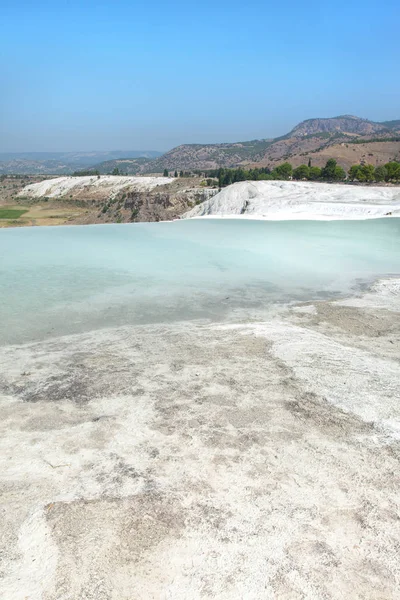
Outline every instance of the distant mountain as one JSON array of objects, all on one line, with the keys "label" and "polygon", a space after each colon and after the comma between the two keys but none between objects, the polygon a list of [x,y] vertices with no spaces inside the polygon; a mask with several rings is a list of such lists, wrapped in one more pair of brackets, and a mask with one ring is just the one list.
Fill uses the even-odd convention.
[{"label": "distant mountain", "polygon": [[300,123],[285,135],[272,139],[263,139],[244,142],[208,144],[187,144],[179,146],[152,160],[136,159],[113,160],[101,163],[93,167],[103,173],[110,173],[115,168],[119,168],[122,172],[130,174],[145,173],[162,173],[166,168],[170,171],[207,170],[221,167],[256,166],[273,166],[288,159],[296,166],[309,160],[315,165],[324,164],[329,157],[335,158],[346,168],[356,162],[367,160],[376,164],[400,157],[400,120],[388,121],[380,123],[350,115],[343,115],[338,117],[309,119]]},{"label": "distant mountain", "polygon": [[400,120],[376,122],[350,115],[344,115],[331,118],[317,118],[305,120],[294,127],[289,133],[277,138],[231,143],[203,144],[187,144],[176,147],[162,155],[158,152],[120,151],[107,152],[45,153],[28,153],[16,155],[0,155],[0,173],[67,174],[82,170],[97,170],[101,173],[110,173],[117,167],[121,173],[137,174],[161,173],[166,169],[173,171],[207,170],[222,167],[255,166],[272,167],[287,160],[295,166],[311,160],[313,165],[318,166],[324,164],[328,158],[334,158],[345,168],[360,161],[370,162],[375,165],[400,158]]},{"label": "distant mountain", "polygon": [[[349,115],[320,119],[310,119],[299,124],[287,134],[274,139],[265,139],[243,142],[220,144],[189,144],[176,147],[155,160],[142,164],[142,171],[161,172],[165,169],[172,170],[214,169],[221,167],[256,166],[272,166],[289,159],[295,166],[311,159],[316,166],[331,157],[340,159],[342,153],[341,146],[355,144],[343,161],[343,167],[363,159],[367,156],[375,156],[370,160],[376,164],[389,160],[399,156],[400,148],[400,120],[379,123]],[[371,143],[367,153],[363,143]],[[380,146],[372,146],[380,141]],[[322,153],[320,158],[318,153]]]},{"label": "distant mountain", "polygon": [[117,168],[121,174],[135,175],[152,165],[154,161],[143,157],[138,158],[120,158],[99,163],[89,168],[94,171],[97,171],[101,174],[110,174]]},{"label": "distant mountain", "polygon": [[13,174],[70,174],[76,171],[89,168],[101,161],[107,161],[117,159],[123,157],[130,159],[136,159],[140,157],[147,159],[154,159],[162,154],[156,151],[93,151],[91,152],[33,152],[11,153],[0,153],[0,174],[12,173]]},{"label": "distant mountain", "polygon": [[194,144],[181,145],[173,149],[151,162],[150,167],[154,172],[161,171],[166,168],[171,169],[212,169],[218,166],[227,166],[252,161],[264,155],[267,149],[273,142],[273,140],[264,139],[245,142],[213,144],[208,145]]},{"label": "distant mountain", "polygon": [[400,131],[400,120],[390,120],[392,121],[387,121],[380,123],[383,125],[387,128],[393,131]]},{"label": "distant mountain", "polygon": [[351,115],[345,115],[331,118],[317,118],[305,120],[292,129],[288,137],[296,137],[321,133],[336,133],[364,135],[369,135],[387,132],[389,128],[382,123],[373,122],[366,119],[362,119]]}]

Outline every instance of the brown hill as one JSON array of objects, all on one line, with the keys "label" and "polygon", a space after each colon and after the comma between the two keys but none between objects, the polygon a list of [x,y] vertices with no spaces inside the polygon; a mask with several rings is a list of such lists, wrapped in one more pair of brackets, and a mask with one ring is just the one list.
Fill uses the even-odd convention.
[{"label": "brown hill", "polygon": [[166,168],[170,170],[179,169],[188,170],[203,169],[201,170],[212,169],[221,166],[231,166],[246,163],[262,158],[273,140],[256,140],[248,142],[227,143],[215,144],[190,144],[182,145],[172,149],[159,158],[146,164],[155,172],[160,172]]},{"label": "brown hill", "polygon": [[[187,144],[176,147],[154,160],[123,160],[123,171],[129,173],[162,173],[166,168],[170,171],[181,170],[186,171],[214,169],[221,167],[254,166],[272,166],[288,160],[295,165],[307,162],[310,157],[315,165],[328,158],[335,158],[344,168],[361,160],[378,164],[398,157],[400,149],[400,121],[390,121],[379,123],[349,115],[330,118],[305,120],[288,133],[280,138],[255,140],[246,142],[212,144]],[[114,166],[119,167],[122,161],[110,161],[96,167],[102,172],[111,172]],[[367,161],[370,154],[374,160]]]},{"label": "brown hill", "polygon": [[290,162],[295,166],[302,164],[307,164],[310,158],[313,166],[324,166],[329,158],[333,158],[347,171],[353,164],[362,164],[367,163],[375,166],[386,163],[393,160],[400,161],[400,138],[399,141],[382,141],[359,143],[356,144],[343,142],[338,144],[330,145],[315,152],[311,152],[304,154],[296,155],[290,158]]},{"label": "brown hill", "polygon": [[297,125],[290,133],[291,137],[299,137],[307,135],[312,135],[318,133],[323,133],[327,132],[332,134],[338,132],[347,134],[368,135],[387,132],[388,128],[384,124],[371,121],[350,115],[345,115],[331,118],[317,118],[306,120]]}]

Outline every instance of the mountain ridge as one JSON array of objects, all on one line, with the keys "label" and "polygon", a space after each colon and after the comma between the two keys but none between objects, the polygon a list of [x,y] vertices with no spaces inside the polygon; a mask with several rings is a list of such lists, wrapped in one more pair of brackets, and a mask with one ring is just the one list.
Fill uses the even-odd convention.
[{"label": "mountain ridge", "polygon": [[[161,156],[148,162],[126,161],[124,165],[127,173],[160,173],[164,171],[196,170],[205,171],[218,168],[251,167],[263,166],[272,167],[281,162],[289,160],[296,166],[311,159],[316,166],[324,164],[329,157],[335,158],[346,168],[355,163],[366,160],[370,155],[374,156],[374,164],[380,164],[400,156],[400,120],[377,122],[351,115],[340,115],[332,118],[313,118],[300,122],[286,134],[276,138],[263,138],[255,140],[229,143],[197,144],[182,144],[168,151]],[[342,145],[359,144],[348,152],[344,152]],[[101,172],[104,167],[100,163],[96,168]],[[112,169],[113,162],[107,164],[107,169]],[[378,149],[377,142],[382,142]]]},{"label": "mountain ridge", "polygon": [[381,123],[372,121],[351,115],[342,115],[337,117],[327,118],[314,118],[303,121],[297,125],[289,132],[292,136],[301,135],[310,135],[314,133],[335,132],[364,135],[384,132],[388,129]]},{"label": "mountain ridge", "polygon": [[[61,153],[57,160],[31,161],[27,155],[33,153],[23,153],[26,157],[2,163],[0,153],[0,173],[43,174],[71,174],[75,171],[84,170],[97,171],[102,174],[110,173],[117,169],[121,172],[131,175],[142,174],[158,174],[164,171],[205,171],[218,168],[251,167],[265,167],[272,168],[282,162],[289,161],[295,166],[311,160],[315,166],[321,166],[329,158],[334,158],[345,168],[360,162],[370,162],[376,165],[400,158],[400,119],[378,122],[352,115],[340,115],[335,117],[306,119],[293,127],[288,133],[276,138],[261,138],[248,141],[228,142],[208,144],[182,144],[162,154],[154,151],[122,151],[74,153]],[[101,155],[102,160],[95,162],[93,155]]]}]

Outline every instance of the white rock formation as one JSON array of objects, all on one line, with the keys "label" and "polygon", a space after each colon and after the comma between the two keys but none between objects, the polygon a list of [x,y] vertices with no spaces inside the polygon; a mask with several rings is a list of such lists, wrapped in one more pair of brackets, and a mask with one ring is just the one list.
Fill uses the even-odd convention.
[{"label": "white rock formation", "polygon": [[400,216],[400,187],[376,187],[336,184],[284,181],[245,181],[228,186],[212,198],[185,213],[184,218],[203,217],[242,217],[274,220],[297,219],[314,219],[318,220],[379,218],[387,215]]},{"label": "white rock formation", "polygon": [[125,188],[133,189],[136,191],[149,191],[158,186],[167,184],[172,182],[175,178],[163,177],[147,177],[123,176],[101,175],[99,179],[95,174],[90,176],[81,176],[77,177],[69,176],[45,180],[41,182],[33,184],[27,186],[21,191],[20,195],[25,197],[36,198],[44,197],[57,198],[71,194],[75,194],[86,190],[92,192],[98,191],[107,193],[112,196]]}]

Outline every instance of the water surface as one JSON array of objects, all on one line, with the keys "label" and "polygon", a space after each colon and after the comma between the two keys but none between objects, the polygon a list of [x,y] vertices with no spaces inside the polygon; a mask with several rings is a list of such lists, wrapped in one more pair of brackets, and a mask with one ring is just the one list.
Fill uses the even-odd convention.
[{"label": "water surface", "polygon": [[221,319],[260,314],[274,303],[312,300],[353,293],[363,285],[381,276],[400,274],[400,220],[386,219],[355,221],[268,221],[206,219],[157,223],[0,229],[0,343],[19,343],[62,334],[75,333],[105,326],[153,323],[202,318]]}]

